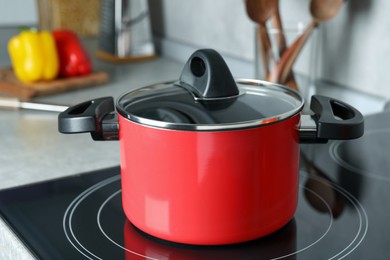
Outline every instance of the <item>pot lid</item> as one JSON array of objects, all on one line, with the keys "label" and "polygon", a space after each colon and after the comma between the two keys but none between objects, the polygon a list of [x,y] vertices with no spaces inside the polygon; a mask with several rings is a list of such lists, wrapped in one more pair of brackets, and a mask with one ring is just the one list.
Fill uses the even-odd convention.
[{"label": "pot lid", "polygon": [[129,92],[120,97],[117,103],[117,110],[123,116],[135,122],[151,126],[179,130],[199,130],[207,131],[239,129],[262,126],[292,117],[301,111],[304,102],[300,94],[292,89],[279,85],[257,80],[239,80],[235,81],[223,58],[216,51],[209,49],[203,49],[195,52],[189,59],[185,65],[178,81],[152,85]]}]

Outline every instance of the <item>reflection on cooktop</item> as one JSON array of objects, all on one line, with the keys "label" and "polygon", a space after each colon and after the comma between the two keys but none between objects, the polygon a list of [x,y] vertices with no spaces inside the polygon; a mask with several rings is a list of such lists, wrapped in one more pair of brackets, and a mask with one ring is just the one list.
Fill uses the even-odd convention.
[{"label": "reflection on cooktop", "polygon": [[[323,174],[328,181],[337,185],[350,194],[360,203],[366,212],[369,223],[366,237],[360,247],[354,250],[360,253],[355,255],[357,259],[365,259],[369,258],[390,259],[390,250],[388,246],[390,242],[390,232],[387,232],[388,220],[390,216],[390,159],[389,155],[390,149],[390,111],[372,115],[365,117],[365,134],[360,139],[345,141],[332,141],[325,145],[303,145],[301,149],[303,153],[303,160],[310,163],[313,174]],[[343,213],[349,211],[351,206],[349,203],[343,204],[341,199],[337,197],[335,205],[340,208],[343,208]]]},{"label": "reflection on cooktop", "polygon": [[344,168],[358,174],[365,175],[368,177],[374,178],[385,181],[390,181],[390,175],[389,171],[390,167],[389,153],[385,151],[390,151],[390,128],[386,129],[380,129],[370,130],[365,133],[364,137],[361,138],[352,142],[334,142],[330,148],[330,155],[335,162]]}]

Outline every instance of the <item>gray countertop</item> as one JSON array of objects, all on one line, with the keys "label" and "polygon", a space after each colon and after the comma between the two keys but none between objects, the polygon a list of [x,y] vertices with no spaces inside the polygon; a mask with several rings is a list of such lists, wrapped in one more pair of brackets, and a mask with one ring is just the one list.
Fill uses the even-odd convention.
[{"label": "gray countertop", "polygon": [[[0,166],[0,189],[11,187],[92,170],[112,166],[119,164],[119,147],[116,141],[97,142],[92,140],[88,134],[68,135],[60,134],[57,129],[57,119],[58,113],[52,112],[25,110],[1,110],[0,115]],[[111,78],[109,83],[101,86],[46,97],[36,98],[32,102],[53,103],[67,105],[75,104],[95,98],[105,96],[112,96],[116,98],[131,89],[159,82],[171,81],[179,77],[182,65],[167,59],[161,58],[152,61],[134,64],[106,65],[105,71],[109,72]]]},{"label": "gray countertop", "polygon": [[[43,181],[119,165],[119,143],[115,141],[96,142],[92,140],[89,134],[66,135],[58,133],[57,126],[57,117],[59,113],[27,110],[0,110],[0,189],[8,188],[35,182]],[[110,79],[108,84],[60,94],[32,99],[33,102],[52,103],[66,105],[73,105],[93,98],[105,96],[112,96],[116,99],[120,95],[132,89],[156,83],[178,79],[183,65],[179,63],[166,58],[159,58],[155,60],[137,63],[119,64],[108,63],[93,59],[95,71],[105,71],[109,73]],[[0,218],[0,259],[28,259],[32,257],[29,253]],[[2,59],[1,66],[9,65],[9,61]],[[92,53],[95,48],[93,41],[87,46],[92,46],[90,50]]]}]

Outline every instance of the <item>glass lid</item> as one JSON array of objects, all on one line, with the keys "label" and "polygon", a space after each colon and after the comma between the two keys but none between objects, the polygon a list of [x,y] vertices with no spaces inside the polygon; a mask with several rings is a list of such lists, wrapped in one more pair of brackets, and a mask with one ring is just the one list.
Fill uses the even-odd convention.
[{"label": "glass lid", "polygon": [[153,85],[135,90],[125,94],[118,100],[117,109],[121,115],[133,121],[150,126],[181,130],[202,130],[206,131],[250,128],[277,122],[288,118],[300,112],[303,106],[303,100],[299,93],[289,88],[267,82],[255,80],[234,80],[222,58],[218,53],[212,50],[199,50],[192,55],[184,68],[179,81]]}]

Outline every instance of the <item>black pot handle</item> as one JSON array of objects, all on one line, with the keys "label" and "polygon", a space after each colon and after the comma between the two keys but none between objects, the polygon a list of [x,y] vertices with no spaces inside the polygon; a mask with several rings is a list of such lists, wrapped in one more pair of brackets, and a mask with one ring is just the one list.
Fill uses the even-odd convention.
[{"label": "black pot handle", "polygon": [[197,98],[202,99],[209,100],[225,98],[231,98],[239,95],[239,90],[229,68],[221,55],[216,51],[212,49],[200,49],[193,53],[185,65],[183,69],[179,80],[181,85],[194,93]]},{"label": "black pot handle", "polygon": [[115,110],[114,101],[112,97],[104,97],[84,102],[80,104],[70,107],[66,110],[60,113],[58,119],[58,126],[59,132],[67,134],[82,133],[90,132],[93,139],[96,140],[118,140],[118,122]]},{"label": "black pot handle", "polygon": [[342,140],[355,139],[361,137],[364,132],[364,119],[362,114],[355,108],[343,102],[332,98],[316,95],[311,98],[310,108],[315,114],[310,116],[303,115],[301,120],[300,135],[300,143],[326,143],[329,139]]}]

